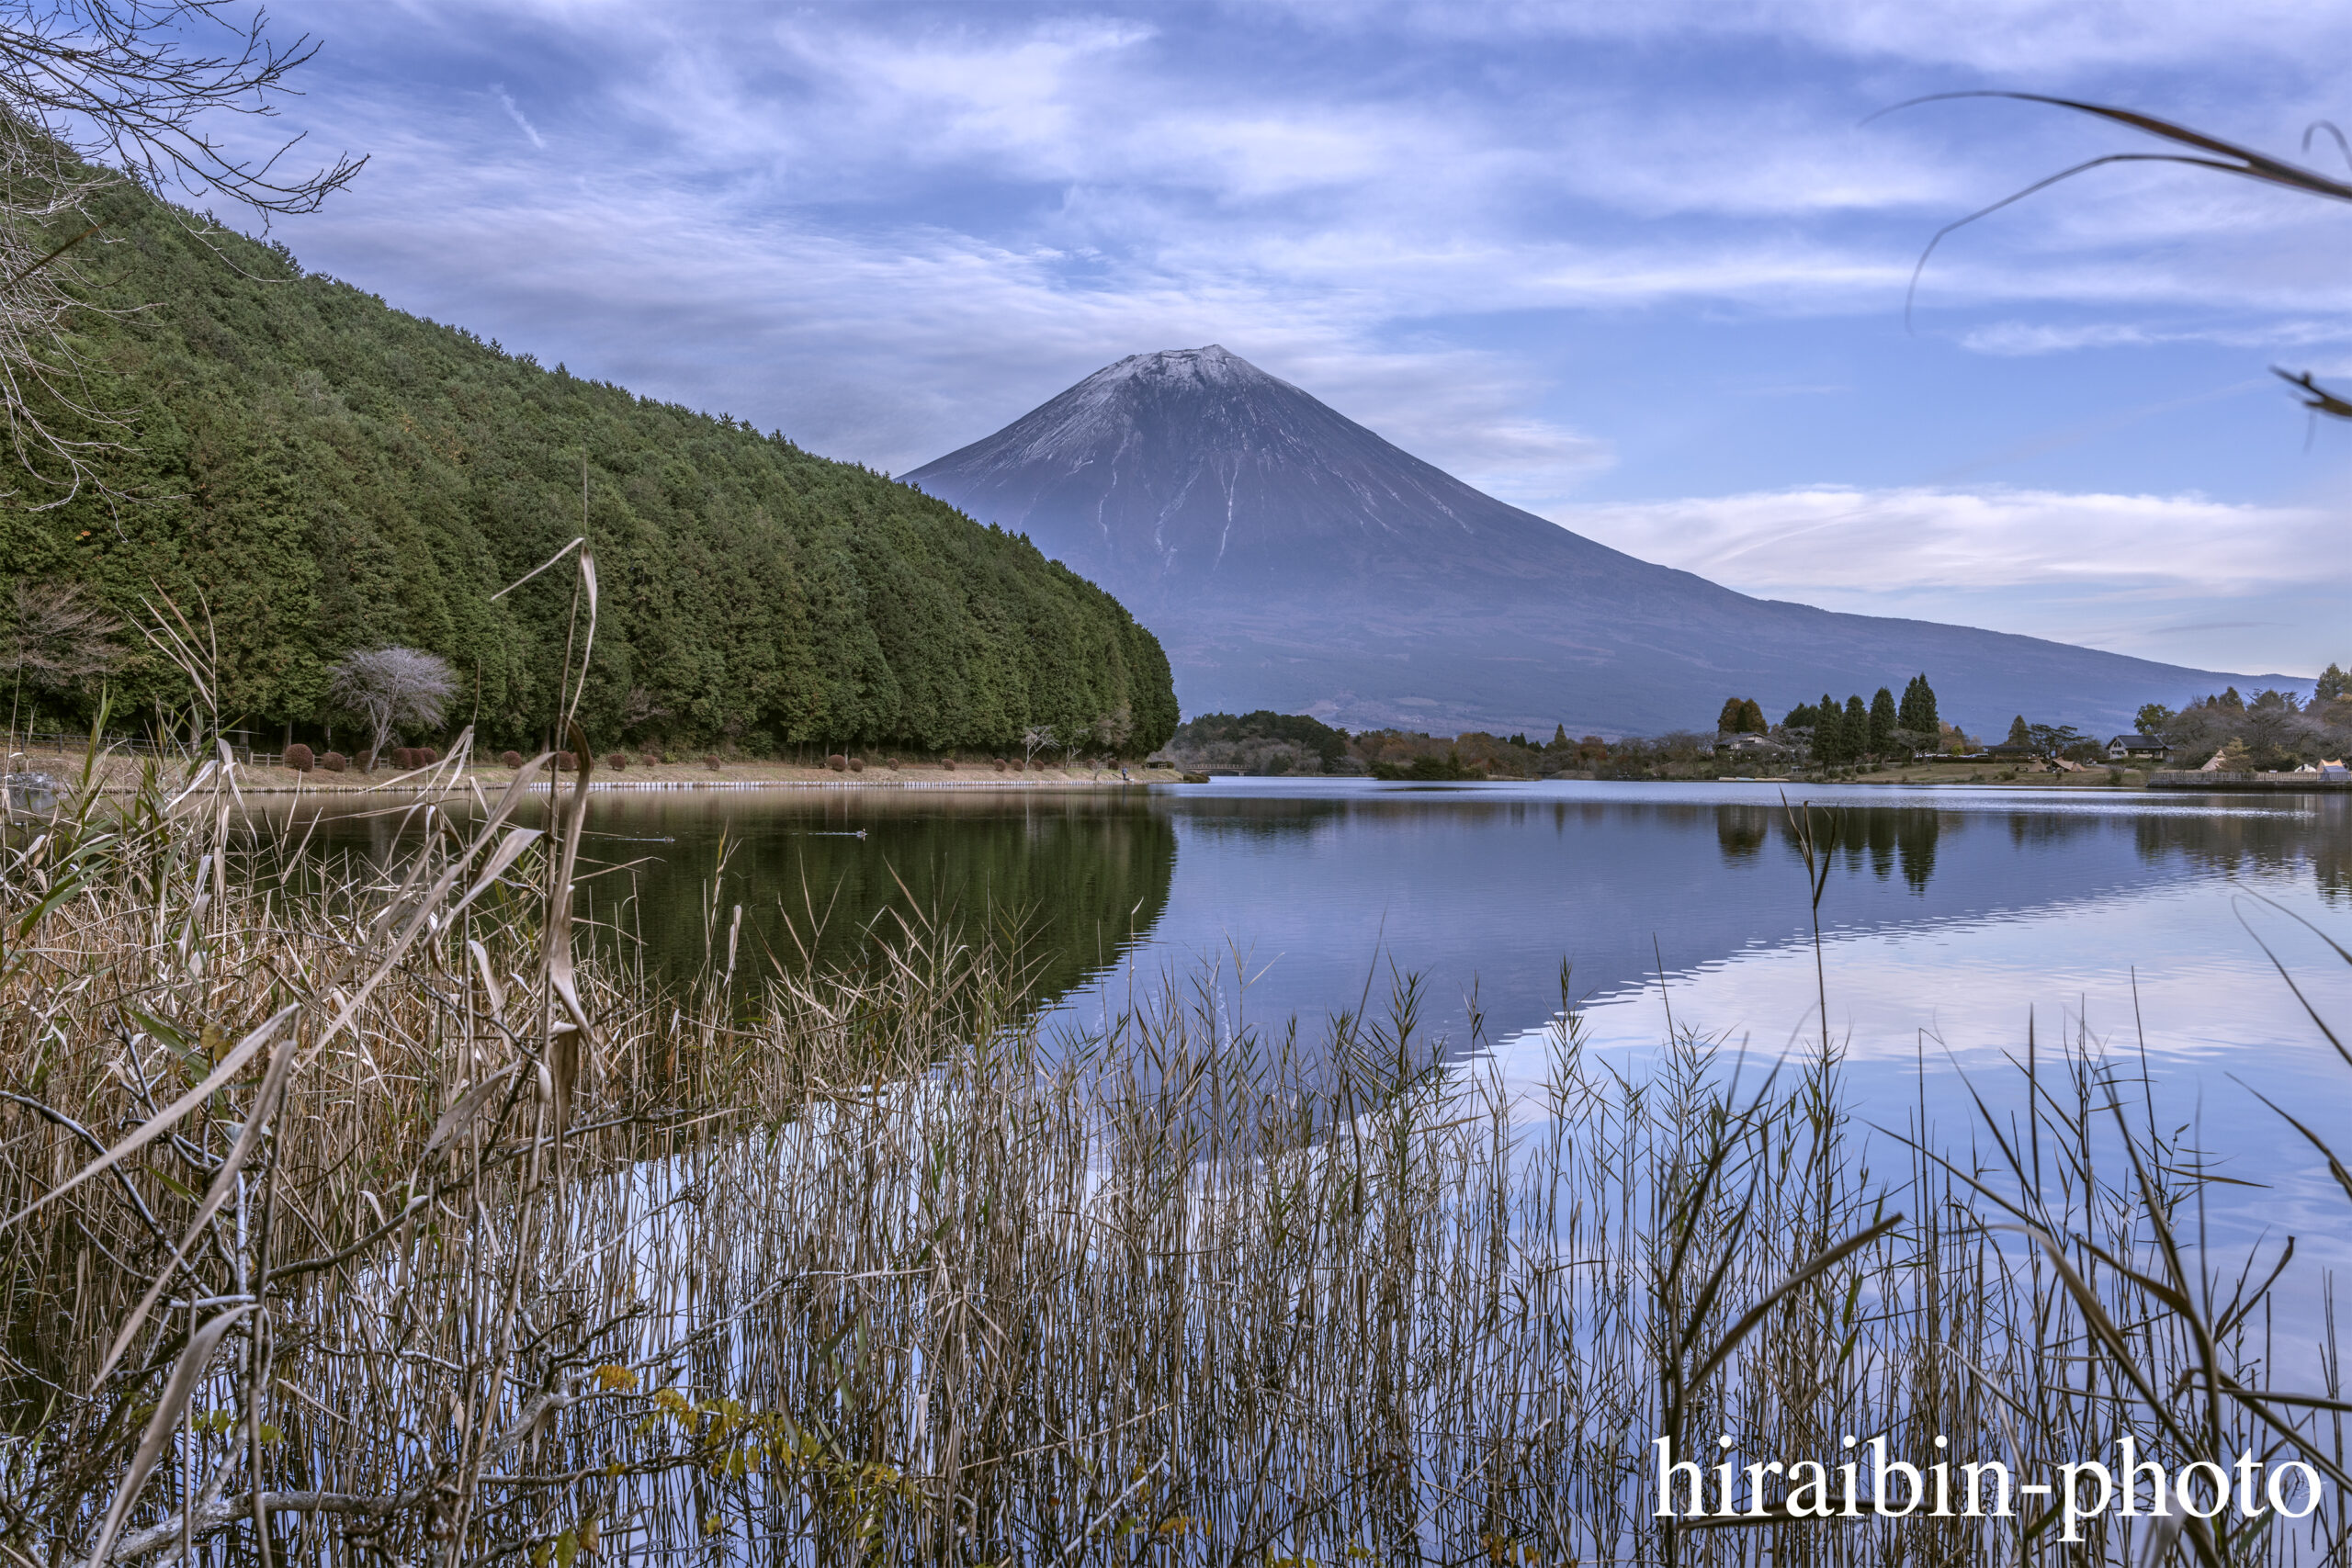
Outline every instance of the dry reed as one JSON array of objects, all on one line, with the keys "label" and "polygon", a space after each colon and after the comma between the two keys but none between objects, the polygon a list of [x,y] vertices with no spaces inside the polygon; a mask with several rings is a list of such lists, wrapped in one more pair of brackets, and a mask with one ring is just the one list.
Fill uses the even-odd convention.
[{"label": "dry reed", "polygon": [[1683,1521],[1655,1517],[1655,1438],[1696,1457],[1844,1459],[1848,1437],[1923,1461],[1934,1438],[2038,1479],[2129,1434],[2169,1465],[2253,1450],[2303,1459],[2341,1484],[2340,1391],[2273,1394],[2266,1302],[2285,1258],[2227,1271],[2180,1239],[2204,1176],[2125,1077],[2086,1049],[2031,1058],[2023,1120],[1982,1119],[1983,1159],[1881,1141],[1876,1169],[1842,1107],[1835,1050],[1762,1077],[1686,1036],[1639,1078],[1585,1059],[1565,976],[1545,1088],[1508,1089],[1467,1041],[1430,1041],[1414,984],[1317,1033],[1232,1028],[1211,984],[1170,987],[1087,1040],[1041,1040],[1020,958],[912,923],[854,974],[745,965],[723,854],[703,917],[707,964],[691,984],[658,985],[628,946],[572,929],[592,751],[574,732],[582,773],[538,829],[513,820],[543,755],[495,802],[461,785],[470,742],[459,739],[389,864],[338,866],[247,828],[225,749],[170,788],[152,764],[134,796],[81,792],[58,818],[10,827],[0,898],[0,1291],[5,1291],[0,1545],[15,1562],[1351,1562],[1906,1563],[2336,1561],[2344,1544],[2334,1498],[2295,1528],[2093,1518],[2072,1545],[2038,1506],[1999,1518],[1787,1517],[1778,1493],[1739,1498],[1764,1517]]}]

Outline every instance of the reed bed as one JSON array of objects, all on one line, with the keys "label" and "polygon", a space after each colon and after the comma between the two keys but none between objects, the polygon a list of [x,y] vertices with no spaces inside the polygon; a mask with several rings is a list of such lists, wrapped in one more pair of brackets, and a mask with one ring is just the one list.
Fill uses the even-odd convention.
[{"label": "reed bed", "polygon": [[[2021,1056],[2023,1110],[1982,1115],[1964,1150],[1858,1129],[1843,1108],[1835,1043],[1768,1073],[1685,1036],[1635,1077],[1587,1058],[1565,979],[1544,1088],[1505,1087],[1472,1039],[1430,1040],[1413,984],[1321,1028],[1235,1029],[1209,984],[1168,987],[1091,1038],[1042,1040],[1020,953],[910,923],[853,971],[746,963],[723,860],[713,869],[701,975],[669,986],[572,916],[592,781],[584,761],[537,829],[514,821],[545,756],[496,801],[458,788],[468,746],[426,773],[392,863],[336,868],[246,826],[227,752],[124,796],[85,788],[57,818],[10,826],[0,876],[0,1551],[15,1562],[1581,1563],[2325,1562],[2344,1559],[2342,1403],[2334,1348],[2270,1342],[2272,1292],[2327,1288],[2278,1253],[2222,1261],[2193,1245],[2205,1171],[2133,1073],[2085,1045]],[[1842,1462],[1877,1438],[1906,1460],[1999,1460],[2028,1483],[2129,1436],[2161,1463],[2295,1458],[2325,1480],[2307,1517],[2062,1520],[2030,1498],[2007,1517],[1895,1517],[1867,1482],[1831,1519],[1796,1518],[1779,1483],[1739,1488],[1732,1519],[1658,1517],[1656,1455]],[[2317,1387],[2272,1388],[2280,1360],[2320,1367]]]}]

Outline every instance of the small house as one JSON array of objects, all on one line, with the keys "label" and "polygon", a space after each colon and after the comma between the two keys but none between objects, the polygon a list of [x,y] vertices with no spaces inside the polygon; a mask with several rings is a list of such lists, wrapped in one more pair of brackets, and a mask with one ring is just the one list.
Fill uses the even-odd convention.
[{"label": "small house", "polygon": [[2138,733],[2112,737],[2105,748],[2107,756],[2114,761],[2132,758],[2142,758],[2161,761],[2169,757],[2172,749],[2159,739]]}]

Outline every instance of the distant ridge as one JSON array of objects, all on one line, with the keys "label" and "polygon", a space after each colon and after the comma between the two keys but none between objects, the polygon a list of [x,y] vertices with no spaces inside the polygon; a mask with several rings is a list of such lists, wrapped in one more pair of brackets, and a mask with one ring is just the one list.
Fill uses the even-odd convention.
[{"label": "distant ridge", "polygon": [[1129,356],[1095,373],[1000,431],[902,477],[980,519],[1028,536],[1044,552],[1116,594],[1167,647],[1186,712],[1276,707],[1344,725],[1646,733],[1710,724],[1726,694],[1756,695],[1771,711],[1929,673],[1948,717],[1973,729],[2004,728],[2013,713],[2106,731],[2129,728],[2136,706],[2238,684],[2299,686],[2293,677],[2205,671],[1977,628],[1835,613],[1749,596],[1604,547],[1470,487],[1217,344]]}]

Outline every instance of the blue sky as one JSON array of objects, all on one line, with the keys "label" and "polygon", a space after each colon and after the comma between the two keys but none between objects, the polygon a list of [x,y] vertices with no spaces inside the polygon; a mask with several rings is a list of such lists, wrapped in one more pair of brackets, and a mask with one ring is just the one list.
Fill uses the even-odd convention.
[{"label": "blue sky", "polygon": [[[2133,106],[2291,158],[2312,119],[2352,123],[2352,5],[2070,4],[1243,6],[283,6],[272,26],[326,40],[277,126],[373,158],[350,192],[277,231],[308,265],[577,372],[784,431],[815,450],[899,472],[990,432],[1091,371],[1132,352],[1218,342],[1466,479],[1605,542],[1770,597],[1996,626],[2206,667],[2309,673],[2352,649],[2352,426],[2309,428],[2268,364],[2352,380],[2352,209],[2162,164],[2104,169],[1962,231],[1932,260],[1906,330],[1904,289],[1937,227],[2079,159],[2154,143],[2037,105],[1971,100],[1867,117],[1922,93],[2001,86]],[[2325,140],[2308,161],[2346,172]]]}]

